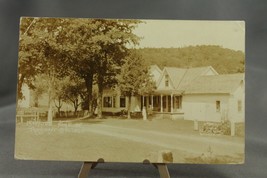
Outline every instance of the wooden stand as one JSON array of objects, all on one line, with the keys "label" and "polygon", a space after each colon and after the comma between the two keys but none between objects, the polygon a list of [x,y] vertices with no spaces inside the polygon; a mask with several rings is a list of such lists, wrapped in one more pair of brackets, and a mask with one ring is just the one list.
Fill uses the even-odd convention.
[{"label": "wooden stand", "polygon": [[[79,173],[78,178],[87,178],[90,171],[90,170],[95,168],[98,163],[99,162],[84,162],[81,168]],[[160,176],[160,178],[170,178],[169,172],[166,164],[162,163],[153,163],[154,166],[158,169]]]},{"label": "wooden stand", "polygon": [[169,172],[166,164],[162,163],[154,163],[156,164],[152,164],[158,169],[160,176],[160,178],[170,178]]}]

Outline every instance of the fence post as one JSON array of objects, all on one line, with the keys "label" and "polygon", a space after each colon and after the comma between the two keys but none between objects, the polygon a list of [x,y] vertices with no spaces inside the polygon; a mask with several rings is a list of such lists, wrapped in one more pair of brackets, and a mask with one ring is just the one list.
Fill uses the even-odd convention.
[{"label": "fence post", "polygon": [[231,127],[230,125],[231,129],[231,136],[235,136],[235,122],[234,121],[230,121]]},{"label": "fence post", "polygon": [[198,121],[199,120],[194,120],[194,130],[197,131],[199,130]]}]

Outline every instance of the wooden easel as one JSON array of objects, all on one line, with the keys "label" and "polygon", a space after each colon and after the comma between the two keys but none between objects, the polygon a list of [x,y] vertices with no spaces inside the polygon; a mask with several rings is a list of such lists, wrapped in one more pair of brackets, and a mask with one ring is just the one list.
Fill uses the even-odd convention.
[{"label": "wooden easel", "polygon": [[[97,166],[98,162],[84,162],[81,168],[79,173],[78,178],[87,178],[89,173],[91,169],[93,169]],[[160,176],[160,178],[170,178],[169,172],[166,164],[164,163],[152,163],[152,165],[153,165],[158,169]],[[150,163],[146,163],[144,164],[148,164]]]}]

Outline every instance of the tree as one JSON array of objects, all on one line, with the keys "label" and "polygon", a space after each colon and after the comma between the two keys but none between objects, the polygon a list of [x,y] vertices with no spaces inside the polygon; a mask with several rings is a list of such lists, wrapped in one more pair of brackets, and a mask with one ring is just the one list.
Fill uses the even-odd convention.
[{"label": "tree", "polygon": [[119,71],[119,67],[123,64],[124,60],[123,59],[129,54],[129,50],[126,46],[132,44],[137,45],[139,38],[131,32],[136,26],[140,22],[135,20],[113,20],[95,19],[92,23],[96,25],[96,29],[93,31],[95,36],[91,39],[95,42],[96,50],[93,56],[94,64],[96,68],[96,82],[98,87],[97,108],[98,114],[97,112],[97,117],[100,118],[102,117],[102,99],[103,89],[106,87],[110,87],[116,85],[116,75]]},{"label": "tree", "polygon": [[18,99],[22,99],[24,97],[22,93],[22,86],[24,83],[31,89],[35,88],[33,82],[36,74],[41,73],[41,71],[40,64],[38,60],[39,54],[34,42],[34,39],[30,37],[31,35],[30,31],[33,27],[32,26],[36,23],[36,19],[34,18],[23,18],[21,19],[20,32],[19,55],[18,66]]},{"label": "tree", "polygon": [[34,106],[37,107],[39,106],[39,100],[45,92],[45,90],[47,87],[47,76],[43,75],[38,74],[40,75],[35,76],[35,80],[33,81],[33,85],[32,89],[33,89]]},{"label": "tree", "polygon": [[68,56],[64,62],[65,68],[69,68],[70,70],[76,72],[71,74],[84,80],[85,85],[87,91],[83,99],[84,101],[88,102],[87,107],[90,116],[92,114],[93,102],[93,94],[92,96],[93,88],[93,84],[95,71],[94,62],[92,57],[96,50],[94,43],[92,39],[93,35],[92,31],[96,28],[91,19],[67,19],[68,23],[64,30],[65,33],[63,37],[61,37],[61,44],[65,45],[58,46],[62,52]]},{"label": "tree", "polygon": [[56,78],[55,80],[53,98],[55,106],[57,109],[57,111],[59,115],[60,118],[61,115],[61,107],[62,107],[64,102],[66,102],[65,88],[66,88],[69,83],[69,77],[65,77],[61,79]]},{"label": "tree", "polygon": [[117,76],[118,83],[118,87],[122,95],[128,97],[128,106],[127,110],[128,114],[128,119],[132,118],[131,117],[131,100],[132,96],[140,95],[144,94],[148,94],[152,93],[155,89],[155,83],[150,75],[148,68],[149,67],[144,64],[144,60],[136,53],[132,53],[132,54],[128,56],[125,60],[125,61],[124,65],[122,65],[120,74],[118,75]]},{"label": "tree", "polygon": [[30,88],[35,88],[33,83],[35,75],[42,73],[48,77],[48,90],[49,100],[48,121],[52,124],[52,97],[54,90],[55,79],[63,75],[67,71],[62,68],[62,63],[61,59],[65,59],[65,55],[59,51],[57,47],[63,33],[62,28],[63,25],[67,25],[65,19],[47,18],[23,18],[21,21],[20,40],[20,44],[19,75],[19,79],[18,92],[20,96],[22,83],[26,81]]},{"label": "tree", "polygon": [[68,77],[68,79],[69,79],[67,84],[63,86],[63,95],[64,101],[68,102],[72,104],[74,108],[74,115],[77,116],[77,112],[78,108],[82,103],[82,99],[86,98],[85,97],[86,89],[84,82],[80,80],[82,79],[77,78],[75,79],[71,79],[71,77]]},{"label": "tree", "polygon": [[[127,45],[132,44],[137,44],[138,38],[131,32],[139,21],[133,20],[115,20],[93,19],[73,19],[51,18],[23,18],[21,22],[20,58],[20,62],[19,72],[20,80],[18,89],[20,93],[21,89],[20,84],[26,81],[29,86],[33,85],[34,76],[40,73],[46,74],[49,78],[48,84],[49,104],[48,121],[52,122],[52,109],[51,104],[52,96],[55,91],[55,80],[63,78],[66,76],[71,75],[75,72],[75,76],[83,79],[87,90],[87,96],[85,97],[89,103],[88,110],[92,113],[93,103],[93,96],[92,96],[94,81],[98,88],[98,116],[101,117],[102,111],[102,95],[104,87],[111,86],[116,83],[115,76],[118,71],[118,67],[122,64],[123,58],[128,55],[128,51]],[[27,71],[31,71],[28,75]]]}]

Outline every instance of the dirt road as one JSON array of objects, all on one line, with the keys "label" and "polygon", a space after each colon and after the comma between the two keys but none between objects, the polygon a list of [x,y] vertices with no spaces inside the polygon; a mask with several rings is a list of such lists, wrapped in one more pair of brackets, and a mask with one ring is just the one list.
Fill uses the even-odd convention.
[{"label": "dirt road", "polygon": [[174,162],[179,163],[185,163],[188,158],[193,158],[198,157],[209,152],[216,156],[227,156],[233,158],[244,153],[244,138],[239,137],[221,136],[202,136],[197,132],[192,130],[191,123],[187,121],[177,121],[163,120],[147,122],[130,120],[105,119],[107,120],[94,120],[70,123],[54,123],[52,127],[44,125],[40,126],[18,125],[16,131],[16,157],[22,159],[55,160],[90,161],[95,161],[102,157],[107,162],[142,162],[144,159],[151,158],[151,155],[156,155],[160,152],[166,150],[172,152]]}]

